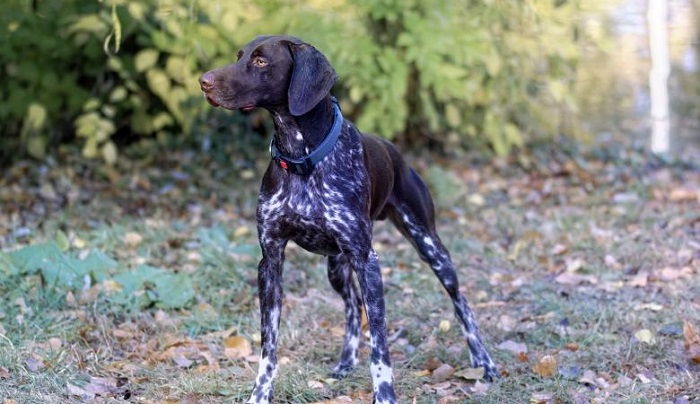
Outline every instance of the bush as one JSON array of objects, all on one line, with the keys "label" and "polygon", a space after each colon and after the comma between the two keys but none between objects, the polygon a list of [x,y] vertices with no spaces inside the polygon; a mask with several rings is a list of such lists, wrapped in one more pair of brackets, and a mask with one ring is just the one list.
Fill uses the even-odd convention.
[{"label": "bush", "polygon": [[557,135],[566,113],[574,109],[569,90],[577,56],[573,25],[569,22],[576,6],[563,0],[552,3],[493,2],[489,1],[349,0],[303,3],[290,0],[272,0],[254,4],[223,1],[193,2],[170,0],[139,2],[120,0],[101,2],[90,0],[32,2],[12,0],[4,8],[3,22],[7,31],[0,48],[7,80],[0,82],[0,92],[10,95],[0,108],[0,119],[5,127],[5,158],[24,153],[43,158],[49,146],[67,142],[75,135],[81,140],[83,155],[113,162],[117,153],[117,138],[126,141],[148,138],[163,140],[173,135],[211,132],[208,115],[214,113],[202,100],[196,77],[204,70],[231,62],[236,49],[260,33],[288,33],[301,37],[323,50],[342,77],[336,89],[346,112],[362,129],[417,146],[427,144],[453,150],[487,145],[500,155],[523,142],[527,136]]}]

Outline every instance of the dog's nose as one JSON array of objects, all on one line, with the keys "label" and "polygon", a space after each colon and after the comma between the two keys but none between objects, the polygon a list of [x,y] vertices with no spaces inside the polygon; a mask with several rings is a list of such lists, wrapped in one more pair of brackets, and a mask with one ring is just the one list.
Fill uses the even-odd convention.
[{"label": "dog's nose", "polygon": [[203,91],[207,91],[211,90],[214,86],[215,80],[214,74],[211,72],[207,72],[202,75],[199,79],[200,86]]}]

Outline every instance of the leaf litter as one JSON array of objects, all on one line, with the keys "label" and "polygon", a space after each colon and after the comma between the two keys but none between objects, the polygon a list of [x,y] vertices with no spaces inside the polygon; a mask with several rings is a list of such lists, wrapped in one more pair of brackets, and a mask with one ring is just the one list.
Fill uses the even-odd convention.
[{"label": "leaf litter", "polygon": [[[611,160],[593,160],[582,166],[541,153],[526,171],[503,162],[475,167],[450,163],[451,182],[462,181],[458,191],[444,196],[437,224],[460,271],[462,289],[475,309],[485,339],[508,382],[484,383],[482,368],[471,368],[458,327],[445,319],[450,309],[439,286],[399,235],[382,224],[376,225],[375,246],[380,253],[387,290],[390,328],[401,331],[391,341],[401,401],[461,402],[483,396],[499,401],[525,397],[532,402],[599,402],[627,396],[675,401],[699,397],[695,383],[700,359],[698,282],[700,218],[697,211],[699,182],[696,170],[675,166],[652,167],[627,164],[625,155]],[[12,348],[0,344],[0,355],[22,354],[0,369],[4,386],[15,386],[26,371],[40,390],[43,375],[55,373],[70,396],[85,398],[134,396],[164,402],[215,400],[221,395],[232,401],[244,401],[254,378],[259,340],[254,268],[258,258],[253,211],[258,178],[238,178],[213,163],[207,167],[189,157],[175,156],[163,166],[111,169],[103,175],[88,163],[81,173],[68,166],[52,166],[43,171],[27,165],[11,169],[0,179],[0,274],[20,286],[3,286],[7,301],[0,319],[0,333],[12,342]],[[343,337],[342,305],[326,285],[323,262],[290,250],[287,274],[301,277],[288,281],[281,348],[279,398],[291,401],[300,391],[315,402],[363,402],[372,398],[363,366],[347,380],[333,381],[327,375]],[[38,310],[37,294],[52,290],[62,295],[62,303],[50,311]],[[44,257],[60,264],[53,267],[7,258],[27,248],[27,258]],[[44,318],[47,324],[36,338],[27,338],[26,326]],[[199,375],[235,389],[201,384],[186,390]],[[173,180],[164,167],[171,167],[193,181]],[[55,269],[77,264],[72,278]],[[176,283],[179,276],[187,276],[192,284]],[[3,395],[22,397],[16,388]],[[54,241],[55,248],[37,247]],[[64,211],[62,222],[52,220]],[[173,297],[188,297],[174,304]]]}]

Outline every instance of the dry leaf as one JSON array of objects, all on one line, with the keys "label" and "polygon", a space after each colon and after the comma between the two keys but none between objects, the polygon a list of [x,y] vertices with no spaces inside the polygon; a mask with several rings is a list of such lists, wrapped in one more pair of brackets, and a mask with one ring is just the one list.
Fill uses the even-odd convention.
[{"label": "dry leaf", "polygon": [[129,232],[124,235],[124,236],[123,240],[126,245],[130,247],[134,247],[138,245],[143,241],[143,237],[138,233],[134,232]]},{"label": "dry leaf", "polygon": [[663,306],[659,304],[655,303],[642,303],[644,304],[639,304],[634,307],[634,310],[639,311],[646,310],[655,311],[659,311],[663,310]]},{"label": "dry leaf", "polygon": [[569,247],[563,244],[557,244],[551,249],[550,254],[553,255],[561,255],[569,251]]},{"label": "dry leaf", "polygon": [[422,370],[414,372],[411,374],[415,377],[426,377],[430,375],[430,370],[424,369],[426,370]]},{"label": "dry leaf", "polygon": [[83,388],[87,391],[96,395],[115,395],[123,393],[126,389],[125,385],[126,381],[126,378],[104,377],[91,377],[89,383]]},{"label": "dry leaf", "polygon": [[307,386],[312,389],[323,389],[324,387],[323,383],[319,381],[313,380],[311,380],[307,382]]},{"label": "dry leaf", "polygon": [[579,344],[575,343],[567,343],[564,348],[570,351],[575,352],[579,350]]},{"label": "dry leaf", "polygon": [[651,330],[647,329],[643,329],[638,331],[633,336],[639,341],[643,343],[651,345],[655,343],[655,338]]},{"label": "dry leaf", "polygon": [[483,383],[479,381],[476,381],[474,385],[471,389],[475,394],[481,395],[485,394],[488,390],[489,388],[489,384],[487,383]]},{"label": "dry leaf", "polygon": [[533,367],[533,371],[537,374],[542,377],[551,377],[556,373],[557,369],[557,362],[555,357],[551,355],[544,355]]},{"label": "dry leaf", "polygon": [[582,259],[578,258],[567,262],[566,267],[566,272],[575,272],[579,270],[584,267],[585,263]]},{"label": "dry leaf", "polygon": [[683,325],[684,345],[685,349],[688,353],[690,360],[695,363],[700,363],[700,337],[694,327],[690,322],[684,320]]},{"label": "dry leaf", "polygon": [[700,191],[694,190],[687,188],[678,187],[671,190],[670,194],[668,194],[668,200],[672,202],[691,202],[696,201],[700,202]]},{"label": "dry leaf", "polygon": [[529,401],[532,404],[544,404],[548,403],[553,402],[554,394],[550,392],[540,392],[538,393],[533,393]]},{"label": "dry leaf", "polygon": [[478,367],[476,368],[466,368],[459,371],[453,375],[467,380],[478,380],[482,379],[485,373],[485,369],[482,367]]},{"label": "dry leaf", "polygon": [[432,372],[432,377],[433,381],[437,382],[446,380],[450,377],[455,373],[455,369],[448,364],[444,363]]},{"label": "dry leaf", "polygon": [[442,320],[439,324],[439,327],[438,327],[441,332],[445,333],[449,331],[451,326],[450,321],[446,320]]},{"label": "dry leaf", "polygon": [[597,377],[595,372],[591,370],[585,370],[581,378],[579,379],[579,383],[581,383],[591,385],[596,385],[596,379]]},{"label": "dry leaf", "polygon": [[564,272],[556,277],[555,281],[562,284],[573,285],[579,285],[585,283],[589,283],[594,285],[598,283],[597,277],[593,275],[588,275],[569,272]]},{"label": "dry leaf", "polygon": [[82,399],[86,400],[90,400],[95,398],[95,394],[91,393],[88,391],[78,386],[74,385],[70,383],[67,383],[67,385],[68,395],[80,397]]},{"label": "dry leaf", "polygon": [[497,346],[499,349],[509,351],[515,354],[523,353],[527,353],[527,348],[526,344],[522,343],[518,343],[512,340],[508,340],[503,342]]},{"label": "dry leaf", "polygon": [[234,231],[234,237],[237,238],[242,237],[249,234],[250,232],[250,228],[247,226],[238,226]]},{"label": "dry leaf", "polygon": [[28,370],[32,372],[36,372],[44,368],[45,366],[43,360],[39,357],[35,355],[31,355],[25,360],[25,364]]},{"label": "dry leaf", "polygon": [[225,356],[230,359],[239,359],[248,356],[252,354],[252,348],[251,344],[248,340],[243,337],[239,336],[233,336],[224,340],[223,344],[225,348],[224,353]]},{"label": "dry leaf", "polygon": [[179,404],[199,404],[200,402],[198,396],[194,393],[191,392],[187,394],[180,400]]},{"label": "dry leaf", "polygon": [[640,373],[635,376],[644,384],[647,384],[651,382],[653,380],[650,378],[646,375],[642,373]]}]

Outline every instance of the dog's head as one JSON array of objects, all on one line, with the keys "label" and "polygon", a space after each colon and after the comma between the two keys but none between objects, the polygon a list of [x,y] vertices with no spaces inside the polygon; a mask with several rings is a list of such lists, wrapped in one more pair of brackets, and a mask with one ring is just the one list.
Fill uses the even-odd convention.
[{"label": "dog's head", "polygon": [[304,115],[328,95],[337,78],[337,74],[323,54],[312,46],[296,38],[288,36],[259,36],[239,51],[235,63],[204,73],[198,80],[208,102],[214,106],[247,111],[257,107],[269,109],[277,109],[286,107],[291,114],[297,116]]}]

